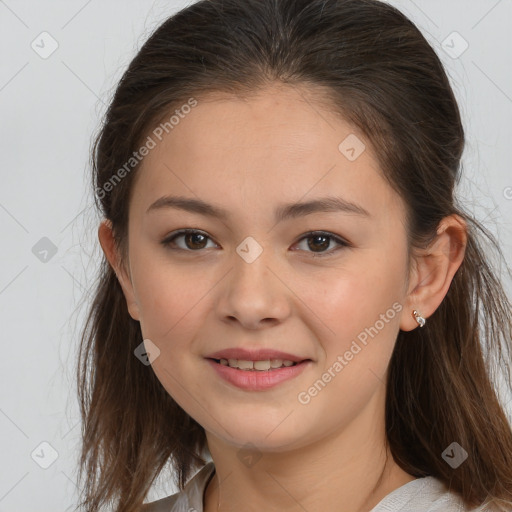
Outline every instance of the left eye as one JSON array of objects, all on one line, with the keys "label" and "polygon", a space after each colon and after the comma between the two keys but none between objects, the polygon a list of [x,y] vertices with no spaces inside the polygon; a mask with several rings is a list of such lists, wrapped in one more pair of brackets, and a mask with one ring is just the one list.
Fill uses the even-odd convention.
[{"label": "left eye", "polygon": [[311,232],[303,236],[299,241],[306,241],[308,248],[317,249],[324,249],[330,246],[332,240],[337,246],[333,250],[327,251],[321,251],[318,254],[314,249],[312,252],[313,257],[320,257],[329,256],[342,248],[352,247],[349,243],[343,239],[331,233],[325,232]]},{"label": "left eye", "polygon": [[[306,233],[297,243],[310,240],[307,243],[308,248],[313,249],[312,252],[313,257],[321,257],[330,255],[342,248],[351,246],[348,242],[333,234],[328,232],[317,231],[315,232]],[[198,230],[189,229],[180,230],[165,239],[161,242],[164,246],[174,250],[181,250],[189,252],[197,252],[206,248],[205,244],[207,240],[211,240],[209,236]],[[329,251],[321,250],[328,248],[331,244],[332,241],[339,246]],[[185,247],[179,245],[175,242],[182,237],[185,243]],[[315,250],[320,248],[320,252]]]}]

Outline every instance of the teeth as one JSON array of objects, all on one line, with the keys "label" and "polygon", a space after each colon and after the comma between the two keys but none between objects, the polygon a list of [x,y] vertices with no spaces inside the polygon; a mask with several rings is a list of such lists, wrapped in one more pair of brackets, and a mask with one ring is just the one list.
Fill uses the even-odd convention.
[{"label": "teeth", "polygon": [[220,359],[220,364],[234,368],[238,368],[243,370],[247,370],[266,371],[271,369],[275,369],[283,367],[288,367],[297,364],[289,360],[274,359],[270,360],[254,361],[231,359]]}]

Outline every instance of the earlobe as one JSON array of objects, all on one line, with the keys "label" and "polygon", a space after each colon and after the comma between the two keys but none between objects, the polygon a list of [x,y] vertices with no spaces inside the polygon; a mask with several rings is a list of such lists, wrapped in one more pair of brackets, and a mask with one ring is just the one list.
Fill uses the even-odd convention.
[{"label": "earlobe", "polygon": [[126,271],[120,263],[120,259],[118,253],[113,234],[111,220],[105,219],[100,224],[98,231],[98,237],[103,251],[109,263],[116,275],[123,291],[127,303],[127,307],[130,315],[134,320],[140,321],[140,317],[138,305],[136,300],[132,282]]},{"label": "earlobe", "polygon": [[421,316],[426,319],[434,313],[441,303],[448,292],[455,273],[463,262],[467,240],[467,227],[465,221],[459,216],[454,214],[443,219],[440,223],[437,230],[437,236],[430,246],[415,257],[415,269],[401,320],[400,329],[404,331],[410,331],[418,327],[418,321],[413,313],[414,309],[421,312]]}]

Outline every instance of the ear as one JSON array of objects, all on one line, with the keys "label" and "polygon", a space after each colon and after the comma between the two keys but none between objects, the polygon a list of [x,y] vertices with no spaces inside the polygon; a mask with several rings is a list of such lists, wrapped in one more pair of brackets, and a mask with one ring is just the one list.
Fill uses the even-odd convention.
[{"label": "ear", "polygon": [[107,259],[115,272],[124,294],[130,316],[135,320],[140,321],[140,314],[133,287],[129,274],[124,267],[120,264],[120,260],[113,234],[111,220],[105,220],[100,223],[98,231],[98,237],[103,251]]},{"label": "ear", "polygon": [[453,277],[463,261],[467,242],[467,224],[459,215],[453,214],[443,219],[439,224],[436,237],[427,249],[422,250],[419,254],[414,256],[409,287],[399,328],[403,331],[411,331],[419,326],[413,315],[413,310],[417,310],[422,317],[426,319],[433,314],[439,306],[449,290]]}]

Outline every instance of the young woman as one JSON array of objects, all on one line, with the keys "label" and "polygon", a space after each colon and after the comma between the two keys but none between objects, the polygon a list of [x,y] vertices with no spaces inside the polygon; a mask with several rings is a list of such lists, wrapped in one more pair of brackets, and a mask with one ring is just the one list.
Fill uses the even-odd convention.
[{"label": "young woman", "polygon": [[[418,29],[393,6],[374,0],[201,0],[165,21],[143,46],[121,79],[95,144],[92,165],[97,204],[104,218],[98,236],[105,255],[81,346],[79,389],[84,426],[80,477],[86,475],[81,508],[93,512],[108,504],[116,511],[271,511],[346,512],[512,510],[512,431],[496,392],[496,371],[500,365],[509,372],[512,327],[511,305],[483,247],[484,236],[500,251],[492,235],[459,205],[453,190],[459,178],[464,135],[457,103],[440,61]],[[143,506],[154,481],[169,462],[181,492]]]}]

